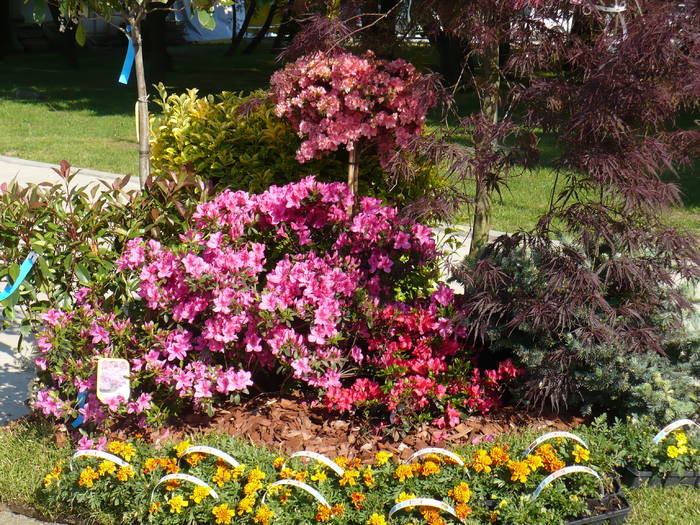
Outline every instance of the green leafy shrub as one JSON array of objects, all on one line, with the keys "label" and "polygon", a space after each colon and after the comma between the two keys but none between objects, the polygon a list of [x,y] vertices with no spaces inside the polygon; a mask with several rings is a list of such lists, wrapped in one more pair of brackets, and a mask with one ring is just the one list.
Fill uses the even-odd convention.
[{"label": "green leafy shrub", "polygon": [[70,309],[75,293],[82,287],[110,291],[104,298],[106,308],[118,313],[135,288],[116,271],[115,262],[129,239],[146,235],[156,238],[165,245],[170,245],[180,231],[186,230],[195,205],[209,194],[206,185],[187,173],[170,173],[150,179],[147,184],[147,192],[124,191],[128,178],[119,179],[110,186],[100,187],[92,185],[77,188],[73,183],[75,174],[64,160],[60,170],[62,184],[21,185],[15,182],[4,185],[0,193],[0,269],[9,269],[10,276],[31,249],[40,256],[32,272],[17,293],[0,303],[0,321],[7,324],[15,320],[18,311],[22,313],[22,331],[25,335],[41,323],[40,315],[50,309]]},{"label": "green leafy shrub", "polygon": [[[152,118],[152,169],[161,174],[187,165],[199,175],[229,189],[260,193],[273,185],[282,186],[291,182],[296,182],[309,175],[315,175],[317,180],[323,182],[344,182],[347,178],[347,153],[341,152],[301,164],[295,158],[301,141],[290,123],[274,114],[274,105],[265,91],[257,91],[247,96],[229,92],[200,97],[196,88],[181,94],[168,94],[162,83],[158,88],[160,98],[155,100],[163,110],[162,115]],[[376,154],[362,154],[360,161],[360,194],[377,197],[399,206],[415,201],[429,191],[447,184],[436,169],[415,159],[410,160],[416,175],[408,182],[397,183],[381,168]]]}]

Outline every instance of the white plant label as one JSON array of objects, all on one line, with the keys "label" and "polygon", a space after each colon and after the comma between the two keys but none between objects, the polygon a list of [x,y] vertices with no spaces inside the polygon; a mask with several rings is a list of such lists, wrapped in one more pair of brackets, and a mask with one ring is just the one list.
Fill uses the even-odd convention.
[{"label": "white plant label", "polygon": [[586,442],[582,439],[574,434],[569,432],[559,431],[547,433],[533,441],[527,449],[524,454],[525,457],[529,455],[534,449],[544,442],[550,439],[559,438],[566,438],[574,440],[581,444],[584,448],[588,449]]},{"label": "white plant label", "polygon": [[459,456],[452,452],[442,448],[433,447],[429,447],[420,450],[411,455],[404,463],[410,463],[416,458],[428,455],[440,455],[448,457],[460,466],[464,466],[466,464],[464,462]]},{"label": "white plant label", "polygon": [[108,404],[110,401],[121,398],[125,403],[130,397],[130,366],[128,361],[124,359],[106,358],[99,358],[97,368],[97,397],[103,403]]},{"label": "white plant label", "polygon": [[449,505],[441,501],[430,498],[412,498],[396,504],[389,510],[389,519],[398,511],[410,507],[414,507],[418,506],[423,507],[432,507],[441,510],[450,514],[461,521],[462,521],[457,515],[455,509]]},{"label": "white plant label", "polygon": [[219,499],[219,497],[215,490],[205,482],[201,480],[201,479],[191,475],[182,473],[177,473],[164,476],[157,482],[153,490],[151,495],[151,499],[152,499],[156,489],[161,484],[171,480],[186,481],[194,484],[198,486],[203,487],[208,489],[211,496],[216,499]]},{"label": "white plant label", "polygon": [[130,464],[115,455],[102,451],[89,449],[91,450],[80,450],[75,453],[72,457],[72,459],[76,459],[80,457],[94,457],[113,462],[121,467],[125,467]]},{"label": "white plant label", "polygon": [[313,497],[320,503],[328,507],[331,507],[325,497],[317,490],[305,483],[291,479],[284,479],[271,484],[266,491],[261,500],[261,503],[264,503],[269,491],[275,487],[287,485],[288,486],[293,486],[305,491]]},{"label": "white plant label", "polygon": [[[332,470],[339,476],[342,476],[344,473],[344,469],[339,465],[326,456],[322,454],[310,451],[300,451],[294,453],[290,455],[289,459],[296,457],[305,457],[313,459],[325,465]],[[283,464],[283,468],[284,468],[289,460]]]},{"label": "white plant label", "polygon": [[551,474],[544,479],[542,481],[531,495],[531,500],[535,500],[540,494],[545,487],[554,481],[566,475],[579,472],[589,474],[594,476],[599,480],[601,487],[601,497],[603,494],[603,480],[596,471],[588,467],[582,466],[569,466],[560,469]]},{"label": "white plant label", "polygon": [[681,419],[671,423],[658,432],[653,439],[653,443],[658,443],[667,437],[673,431],[684,426],[694,426],[700,428],[700,426],[692,420],[688,419]]},{"label": "white plant label", "polygon": [[215,456],[219,458],[230,465],[235,468],[242,466],[238,461],[228,454],[220,450],[213,447],[205,446],[191,446],[185,450],[180,459],[182,459],[186,456],[190,454],[199,453],[207,454]]}]

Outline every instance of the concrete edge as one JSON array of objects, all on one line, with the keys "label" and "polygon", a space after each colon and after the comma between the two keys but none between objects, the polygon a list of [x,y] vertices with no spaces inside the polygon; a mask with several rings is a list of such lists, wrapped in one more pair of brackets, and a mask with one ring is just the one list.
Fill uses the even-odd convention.
[{"label": "concrete edge", "polygon": [[[36,161],[13,157],[4,156],[0,155],[0,162],[4,162],[20,166],[24,166],[45,169],[49,170],[53,168],[58,168],[59,164],[54,164]],[[124,176],[125,175],[89,169],[72,166],[72,169],[79,170],[79,174],[100,178],[115,180]]]}]

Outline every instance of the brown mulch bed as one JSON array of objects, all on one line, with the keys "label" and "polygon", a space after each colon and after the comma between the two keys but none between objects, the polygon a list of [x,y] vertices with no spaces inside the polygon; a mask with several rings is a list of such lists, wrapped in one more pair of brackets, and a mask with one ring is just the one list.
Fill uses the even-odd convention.
[{"label": "brown mulch bed", "polygon": [[[414,451],[430,446],[440,446],[451,448],[469,443],[495,439],[502,434],[527,428],[542,430],[567,430],[584,422],[579,417],[553,416],[529,414],[521,409],[506,407],[486,416],[475,416],[467,418],[454,428],[441,430],[426,424],[407,433],[402,433],[387,426],[361,420],[357,418],[342,418],[319,407],[313,407],[299,396],[273,397],[268,396],[256,398],[239,405],[219,409],[212,417],[194,414],[186,416],[175,425],[154,431],[144,437],[155,443],[168,438],[178,439],[187,434],[212,431],[226,433],[285,454],[303,450],[309,450],[333,457],[339,456],[358,457],[367,460],[380,450],[392,452],[405,459]],[[135,432],[121,430],[108,437],[123,438]]]}]

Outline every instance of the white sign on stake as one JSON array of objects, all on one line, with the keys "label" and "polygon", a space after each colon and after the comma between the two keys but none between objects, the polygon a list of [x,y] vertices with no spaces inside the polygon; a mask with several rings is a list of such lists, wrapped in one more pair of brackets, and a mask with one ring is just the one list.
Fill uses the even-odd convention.
[{"label": "white sign on stake", "polygon": [[557,438],[568,438],[578,442],[584,447],[588,449],[586,442],[581,438],[572,433],[568,432],[560,431],[556,431],[554,432],[546,433],[538,438],[532,442],[525,452],[524,457],[528,456],[531,452],[541,444],[546,441],[550,439]]},{"label": "white sign on stake", "polygon": [[103,403],[107,404],[109,401],[120,398],[125,402],[130,398],[130,366],[128,361],[124,359],[108,358],[99,358],[97,366],[97,397]]},{"label": "white sign on stake", "polygon": [[545,487],[560,477],[577,472],[589,474],[594,476],[599,480],[601,487],[600,495],[603,496],[604,492],[603,480],[598,473],[589,467],[581,466],[568,466],[555,471],[544,479],[542,481],[531,495],[530,498],[534,501]]},{"label": "white sign on stake", "polygon": [[390,509],[389,514],[390,519],[396,512],[405,508],[418,506],[423,507],[432,507],[447,512],[459,520],[462,521],[457,515],[455,509],[446,503],[430,498],[411,498],[396,504]]},{"label": "white sign on stake", "polygon": [[215,499],[219,499],[217,492],[210,486],[199,478],[188,474],[180,473],[174,473],[162,477],[155,485],[151,494],[151,500],[152,500],[156,490],[159,485],[168,481],[173,480],[178,480],[187,481],[201,487],[208,489],[211,496]]},{"label": "white sign on stake", "polygon": [[72,456],[71,461],[71,470],[72,468],[72,460],[76,459],[80,457],[94,457],[105,460],[113,462],[121,467],[125,467],[129,465],[129,463],[114,455],[104,451],[88,449],[86,450],[79,450]]},{"label": "white sign on stake", "polygon": [[339,465],[326,456],[322,454],[310,451],[300,451],[292,454],[287,461],[283,464],[282,468],[284,468],[289,460],[295,457],[305,457],[313,459],[323,464],[328,467],[335,472],[338,476],[342,476],[344,473],[344,469]]},{"label": "white sign on stake", "polygon": [[261,499],[261,503],[264,504],[266,497],[270,491],[275,487],[287,485],[296,487],[302,489],[316,499],[320,503],[330,508],[330,506],[327,500],[320,492],[309,485],[303,482],[291,479],[284,479],[273,483],[269,486]]},{"label": "white sign on stake", "polygon": [[408,464],[417,458],[428,455],[440,455],[445,456],[451,459],[456,463],[461,466],[465,465],[463,460],[459,456],[452,452],[442,448],[436,447],[429,447],[420,450],[411,455],[404,463]]},{"label": "white sign on stake", "polygon": [[199,453],[207,454],[215,456],[219,458],[230,465],[235,468],[242,465],[230,455],[220,450],[213,447],[205,446],[191,446],[184,451],[178,462],[182,460],[186,456],[190,454]]},{"label": "white sign on stake", "polygon": [[656,435],[653,439],[653,443],[658,443],[667,437],[673,431],[684,426],[694,426],[700,428],[700,425],[696,424],[693,420],[687,419],[680,419],[668,425],[661,430]]}]

